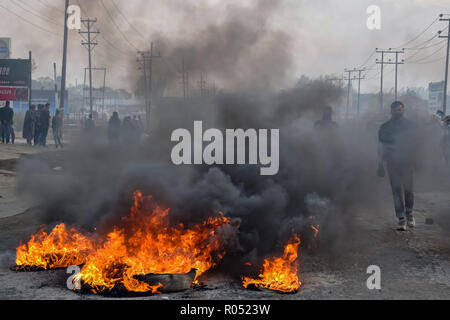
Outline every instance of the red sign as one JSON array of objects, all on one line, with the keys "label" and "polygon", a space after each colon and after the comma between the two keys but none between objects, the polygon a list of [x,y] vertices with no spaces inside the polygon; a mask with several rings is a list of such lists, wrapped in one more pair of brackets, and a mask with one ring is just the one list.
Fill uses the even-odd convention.
[{"label": "red sign", "polygon": [[0,88],[0,101],[13,101],[15,100],[15,96],[16,90],[15,88]]},{"label": "red sign", "polygon": [[0,101],[28,101],[28,88],[24,88],[6,87],[0,87]]}]

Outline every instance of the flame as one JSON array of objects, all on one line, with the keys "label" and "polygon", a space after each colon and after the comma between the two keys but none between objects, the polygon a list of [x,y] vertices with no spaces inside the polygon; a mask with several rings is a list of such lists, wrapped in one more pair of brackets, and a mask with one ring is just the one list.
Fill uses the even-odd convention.
[{"label": "flame", "polygon": [[[188,228],[181,223],[174,227],[169,224],[169,209],[164,209],[155,204],[151,196],[144,197],[140,191],[135,191],[133,199],[133,204],[129,216],[123,219],[121,227],[116,227],[102,241],[84,238],[76,232],[77,237],[71,236],[60,238],[51,237],[55,230],[49,235],[43,233],[39,236],[33,236],[31,242],[38,245],[36,250],[30,251],[30,242],[27,247],[21,246],[17,249],[18,257],[17,262],[21,262],[18,255],[36,258],[27,260],[28,265],[33,265],[48,253],[53,257],[55,247],[64,250],[74,247],[78,248],[83,245],[83,241],[78,243],[79,239],[86,240],[88,254],[80,254],[83,250],[72,252],[73,259],[65,259],[61,266],[77,265],[84,264],[80,274],[75,277],[74,281],[80,280],[91,287],[93,292],[110,290],[119,285],[132,292],[148,292],[157,293],[162,286],[161,284],[153,286],[136,280],[133,276],[144,274],[188,274],[192,269],[196,269],[196,279],[222,259],[226,253],[222,245],[220,229],[230,226],[231,221],[222,214],[216,218],[211,218],[198,225]],[[48,239],[52,245],[47,247]]]},{"label": "flame", "polygon": [[87,256],[93,249],[93,240],[82,234],[76,228],[67,228],[65,224],[56,225],[49,235],[42,228],[39,232],[32,236],[28,243],[20,245],[17,249],[16,260],[17,267],[34,267],[44,269],[64,268],[73,265],[79,265],[83,264]]},{"label": "flame", "polygon": [[311,227],[314,231],[314,238],[317,238],[319,233],[319,226],[316,226],[312,225]]},{"label": "flame", "polygon": [[284,248],[284,253],[282,257],[272,257],[265,260],[263,266],[263,270],[258,279],[254,279],[247,277],[242,278],[244,287],[246,288],[250,285],[254,285],[257,287],[288,293],[297,291],[300,288],[301,284],[298,277],[298,251],[300,244],[300,238],[296,235]]}]

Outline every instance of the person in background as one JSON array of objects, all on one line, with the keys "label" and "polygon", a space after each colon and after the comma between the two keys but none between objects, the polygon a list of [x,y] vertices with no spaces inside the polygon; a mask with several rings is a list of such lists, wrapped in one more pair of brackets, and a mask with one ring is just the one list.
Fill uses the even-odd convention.
[{"label": "person in background", "polygon": [[33,137],[34,139],[36,120],[36,107],[35,105],[31,105],[28,111],[26,112],[23,127],[23,138],[26,139],[28,145],[32,145]]},{"label": "person in background", "polygon": [[10,128],[10,132],[11,142],[13,144],[15,144],[15,136],[14,123],[13,123]]},{"label": "person in background", "polygon": [[11,129],[13,124],[14,112],[12,108],[10,106],[10,102],[6,100],[6,104],[4,108],[2,108],[0,116],[2,126],[1,127],[2,143],[9,144],[11,140]]},{"label": "person in background", "polygon": [[91,114],[90,114],[88,119],[85,121],[84,126],[84,134],[88,137],[94,138],[95,128],[95,123],[93,119],[93,115]]},{"label": "person in background", "polygon": [[337,123],[333,121],[333,111],[332,107],[328,106],[326,106],[323,112],[323,116],[321,120],[317,121],[314,126],[316,128],[314,129],[332,131],[336,129],[337,127]]},{"label": "person in background", "polygon": [[38,109],[35,113],[35,119],[34,138],[34,146],[38,146],[42,144],[40,142],[41,136],[41,126],[42,128],[41,121],[41,113],[43,112],[44,106],[45,105],[40,104],[38,105]]},{"label": "person in background", "polygon": [[121,134],[123,144],[126,146],[134,146],[138,144],[138,129],[136,128],[134,123],[131,117],[125,117],[123,121]]},{"label": "person in background", "polygon": [[402,231],[406,231],[408,226],[410,228],[415,228],[415,220],[413,215],[414,201],[413,181],[414,171],[414,159],[412,153],[417,144],[418,140],[415,135],[414,126],[412,122],[405,118],[405,107],[403,103],[399,101],[395,101],[391,106],[391,119],[382,125],[379,131],[379,140],[380,144],[379,153],[380,158],[379,163],[378,174],[381,178],[385,176],[385,166],[386,164],[392,190],[396,215],[399,220],[397,230]]},{"label": "person in background", "polygon": [[55,144],[57,149],[60,148],[58,147],[63,148],[62,138],[63,118],[63,113],[60,109],[56,110],[56,111],[55,115],[52,120],[52,128]]},{"label": "person in background", "polygon": [[108,123],[108,139],[110,144],[113,145],[117,145],[120,143],[120,139],[121,121],[119,118],[119,116],[118,112],[114,112]]},{"label": "person in background", "polygon": [[47,138],[50,125],[50,118],[51,120],[50,111],[50,105],[48,102],[44,107],[39,116],[40,130],[40,135],[39,142],[41,146],[45,147],[47,142]]}]

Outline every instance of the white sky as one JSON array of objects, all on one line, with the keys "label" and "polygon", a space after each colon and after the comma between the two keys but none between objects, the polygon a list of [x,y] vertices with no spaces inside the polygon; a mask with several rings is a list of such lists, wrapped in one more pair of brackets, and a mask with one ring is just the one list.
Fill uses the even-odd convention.
[{"label": "white sky", "polygon": [[[382,48],[396,47],[415,37],[442,13],[450,13],[450,0],[280,0],[277,8],[267,14],[273,28],[283,31],[292,38],[294,64],[286,80],[286,84],[303,74],[312,77],[328,74],[340,74],[345,68],[359,67],[377,47]],[[117,23],[134,47],[148,49],[150,38],[147,33],[156,33],[172,39],[182,38],[187,34],[193,36],[206,25],[220,20],[230,4],[251,7],[256,0],[241,1],[233,0],[103,0]],[[0,0],[0,5],[18,14],[20,19],[0,6],[0,37],[12,37],[13,58],[25,58],[32,49],[38,68],[34,77],[53,75],[53,62],[57,62],[60,73],[62,41],[62,10],[64,0]],[[110,70],[108,85],[127,88],[128,73],[136,71],[135,55],[136,49],[127,42],[110,21],[99,0],[82,0],[82,4],[90,17],[99,18],[98,26],[104,37],[120,49],[121,53],[107,45],[103,38],[99,38],[100,46],[94,50],[94,64],[98,67],[106,67]],[[429,81],[443,81],[445,59],[428,64],[407,64],[399,67],[400,87],[411,86],[427,86]],[[80,38],[76,31],[70,31],[68,80],[71,84],[83,82],[83,69],[87,63],[87,52],[80,44]],[[378,31],[369,31],[366,26],[367,15],[366,10],[369,5],[381,6],[382,29]],[[444,44],[422,51],[408,61],[418,60],[436,52],[422,63],[445,56]],[[443,22],[436,22],[424,35],[410,45],[421,44],[447,25]],[[363,82],[363,91],[377,91],[380,85],[377,78]],[[389,89],[393,86],[394,74],[391,67],[387,67],[385,87]],[[143,37],[133,30],[117,12],[111,1],[115,2],[122,12]],[[367,78],[373,78],[378,72],[380,66],[376,65]],[[58,36],[44,32],[36,26],[55,32]],[[404,56],[407,60],[416,51],[410,51]],[[373,56],[368,65],[373,65],[377,56]],[[443,39],[435,39],[428,44],[435,44]],[[45,15],[48,19],[41,19],[35,15]],[[30,21],[37,26],[26,23],[23,19]]]}]

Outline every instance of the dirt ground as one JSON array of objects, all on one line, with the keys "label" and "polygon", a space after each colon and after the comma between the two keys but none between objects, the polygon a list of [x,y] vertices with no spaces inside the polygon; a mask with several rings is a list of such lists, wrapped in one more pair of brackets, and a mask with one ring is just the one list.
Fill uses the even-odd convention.
[{"label": "dirt ground", "polygon": [[[386,211],[374,216],[370,210],[359,212],[351,232],[345,238],[345,243],[339,245],[332,255],[327,253],[327,248],[320,245],[318,249],[311,252],[301,252],[301,267],[300,274],[302,286],[298,293],[286,295],[263,291],[251,291],[243,289],[237,280],[212,275],[205,280],[206,287],[202,289],[192,289],[185,292],[142,297],[137,299],[234,299],[238,300],[255,299],[292,299],[296,300],[309,299],[450,299],[450,209],[450,186],[445,183],[448,179],[444,175],[438,189],[418,182],[416,213],[417,229],[405,232],[397,232],[394,228],[395,219],[392,210],[392,201],[386,180],[377,182],[387,184],[385,197]],[[76,294],[66,288],[66,281],[69,276],[62,270],[44,272],[24,273],[12,272],[9,268],[14,262],[17,239],[26,239],[40,227],[39,218],[40,209],[36,207],[29,208],[19,199],[12,199],[8,205],[0,203],[2,212],[0,220],[0,299],[107,299],[105,297],[88,294]],[[0,148],[0,174],[1,184],[0,195],[9,198],[14,192],[14,184],[15,180],[14,163],[19,156],[28,156],[26,146],[17,146],[14,150],[8,149],[9,156],[5,155],[4,148]],[[374,264],[381,268],[381,290],[369,290],[366,285],[368,276],[366,268]],[[425,219],[433,219],[433,224],[427,224]]]}]

